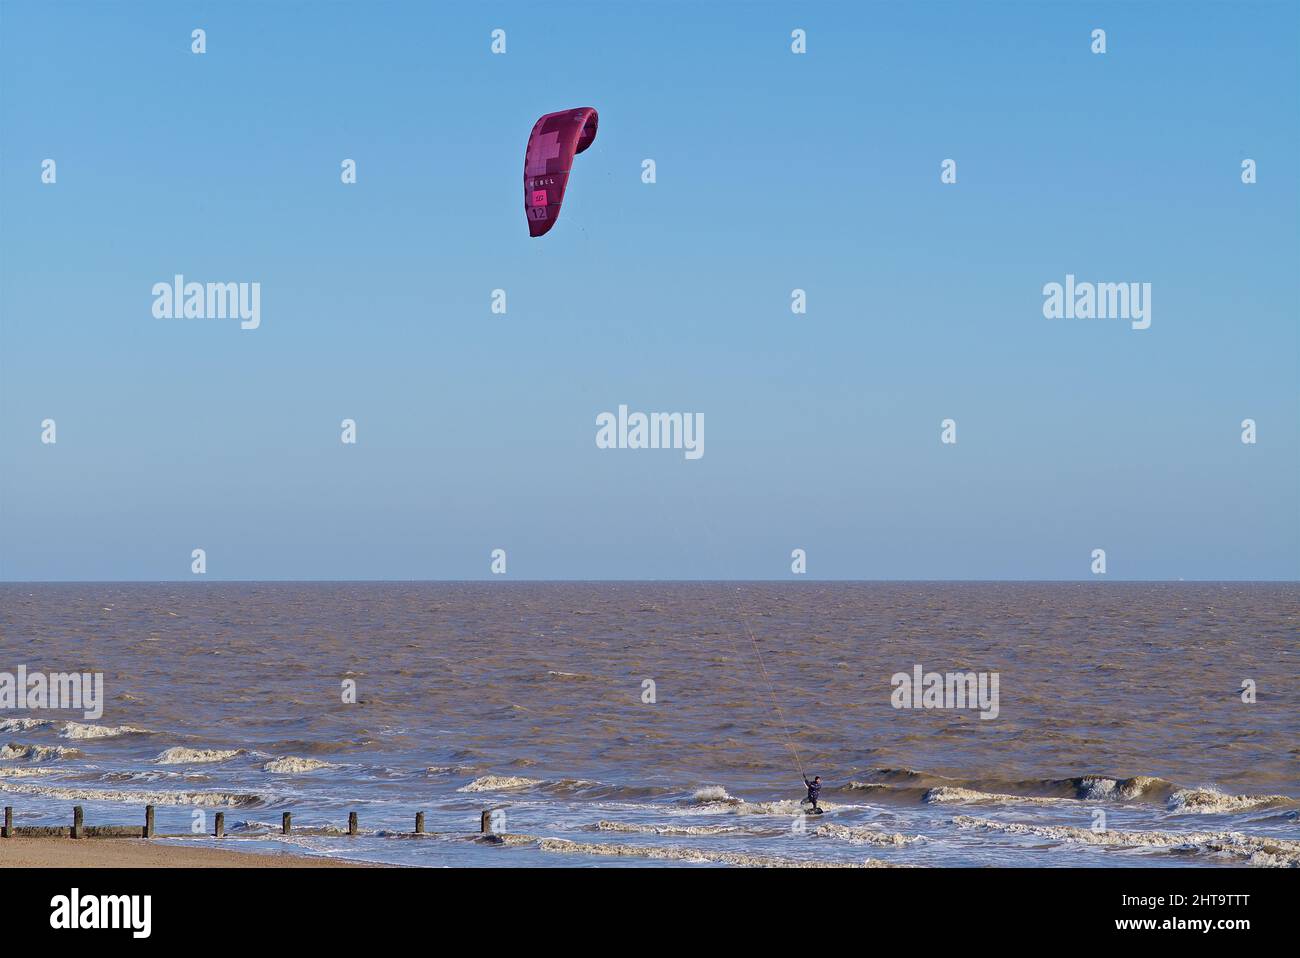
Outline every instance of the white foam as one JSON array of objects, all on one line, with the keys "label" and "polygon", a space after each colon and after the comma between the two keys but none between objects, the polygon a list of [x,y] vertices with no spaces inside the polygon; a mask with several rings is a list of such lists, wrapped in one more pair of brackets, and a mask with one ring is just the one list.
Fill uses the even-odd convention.
[{"label": "white foam", "polygon": [[1254,836],[1236,832],[1186,832],[1093,830],[1075,826],[1045,825],[994,821],[958,815],[952,820],[958,827],[1045,838],[1066,843],[1126,847],[1174,848],[1191,847],[1198,850],[1246,859],[1251,864],[1300,866],[1300,841]]},{"label": "white foam", "polygon": [[136,804],[218,806],[242,806],[258,804],[264,800],[259,795],[220,792],[138,791],[16,784],[0,779],[0,790],[70,801],[97,801]]},{"label": "white foam", "polygon": [[517,776],[483,775],[456,790],[462,792],[479,792],[516,790],[538,786],[544,784],[541,780]]},{"label": "white foam", "polygon": [[82,754],[78,749],[64,746],[48,746],[11,743],[0,747],[0,760],[13,760],[24,759],[32,761],[47,761],[78,756]]},{"label": "white foam", "polygon": [[1113,800],[1132,801],[1140,798],[1151,786],[1163,784],[1160,779],[1146,776],[1137,776],[1122,780],[1101,776],[1084,776],[1080,781],[1079,789],[1080,797],[1086,800]]},{"label": "white foam", "polygon": [[1211,786],[1201,788],[1179,790],[1171,795],[1169,801],[1169,810],[1176,813],[1193,814],[1217,814],[1241,812],[1275,805],[1294,804],[1295,800],[1282,795],[1259,796],[1226,794]]},{"label": "white foam", "polygon": [[131,726],[108,726],[94,725],[75,722],[65,722],[59,736],[69,739],[93,739],[114,737],[133,734],[150,734],[147,730]]},{"label": "white foam", "polygon": [[869,828],[846,826],[834,823],[828,823],[820,826],[813,834],[846,841],[856,844],[864,844],[899,847],[925,840],[923,836],[884,832]]},{"label": "white foam", "polygon": [[9,778],[34,777],[59,772],[60,770],[49,766],[37,765],[26,765],[22,766],[14,766],[0,767],[0,775]]},{"label": "white foam", "polygon": [[691,800],[698,803],[734,803],[743,801],[730,795],[724,786],[718,785],[710,785],[698,788],[693,794]]},{"label": "white foam", "polygon": [[722,825],[684,826],[660,825],[647,825],[600,820],[596,826],[596,830],[627,833],[687,836],[697,836],[735,833],[741,831],[738,826]]},{"label": "white foam", "polygon": [[984,792],[963,787],[947,786],[940,786],[929,789],[921,800],[928,804],[968,803],[973,804],[1007,803],[1037,805],[1056,805],[1076,800],[1070,799],[1024,796]]},{"label": "white foam", "polygon": [[687,862],[724,864],[742,867],[792,867],[803,868],[888,867],[886,863],[869,859],[862,862],[837,862],[815,861],[684,847],[656,847],[609,843],[589,843],[557,838],[539,838],[536,843],[541,850],[556,853],[630,857]]},{"label": "white foam", "polygon": [[231,749],[227,750],[211,749],[195,749],[184,747],[173,747],[165,750],[156,757],[155,763],[160,765],[177,764],[191,764],[217,762],[224,761],[245,753],[244,749]]},{"label": "white foam", "polygon": [[268,772],[278,774],[298,774],[328,768],[338,768],[336,764],[312,758],[303,758],[291,756],[286,756],[269,761],[263,765],[263,769]]},{"label": "white foam", "polygon": [[25,718],[19,719],[8,719],[0,720],[0,732],[25,731],[54,724],[51,720]]}]

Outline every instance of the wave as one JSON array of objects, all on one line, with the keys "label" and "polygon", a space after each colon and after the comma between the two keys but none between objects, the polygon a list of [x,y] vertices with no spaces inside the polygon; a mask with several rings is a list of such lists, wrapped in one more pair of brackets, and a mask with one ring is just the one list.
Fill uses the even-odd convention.
[{"label": "wave", "polygon": [[[753,802],[743,801],[735,808],[738,815],[780,815],[793,817],[807,810],[807,806],[799,799]],[[838,804],[819,799],[819,807],[828,813],[845,807]]]},{"label": "wave", "polygon": [[0,767],[0,776],[7,778],[33,777],[56,773],[62,770],[45,765],[24,765],[22,766],[14,766]]},{"label": "wave", "polygon": [[473,766],[457,765],[450,765],[446,766],[429,766],[424,770],[424,774],[429,776],[456,775],[472,774],[476,770]]},{"label": "wave", "polygon": [[0,720],[0,732],[28,731],[55,726],[60,727],[59,735],[64,738],[73,739],[88,739],[114,737],[131,734],[151,734],[149,730],[128,726],[107,726],[62,720],[22,718]]},{"label": "wave", "polygon": [[1266,808],[1285,807],[1294,808],[1300,804],[1296,799],[1280,795],[1268,795],[1260,796],[1227,794],[1213,788],[1198,788],[1178,790],[1169,798],[1169,811],[1176,813],[1201,814],[1218,814],[1243,812]]},{"label": "wave", "polygon": [[1300,867],[1300,841],[1250,835],[1231,831],[1208,832],[1122,831],[1115,830],[1093,831],[1083,827],[1000,822],[958,815],[952,820],[957,827],[1044,838],[1066,843],[1131,848],[1164,848],[1174,850],[1188,850],[1229,856],[1245,860],[1247,864],[1278,867]]},{"label": "wave", "polygon": [[247,753],[245,749],[231,749],[227,750],[213,749],[195,749],[184,747],[173,747],[165,750],[156,757],[155,763],[160,765],[179,764],[193,764],[219,762]]},{"label": "wave", "polygon": [[[751,801],[728,795],[724,798],[695,801],[681,809],[665,809],[661,806],[649,806],[653,808],[666,810],[670,814],[698,814],[709,813],[734,814],[744,816],[778,816],[793,817],[807,810],[808,806],[801,801],[792,799],[764,801]],[[835,803],[827,802],[824,798],[818,803],[825,813],[851,807]]]},{"label": "wave", "polygon": [[885,798],[920,798],[924,801],[928,793],[945,790],[956,792],[974,792],[1007,797],[1018,800],[1039,798],[1044,799],[1110,800],[1125,801],[1150,800],[1162,801],[1179,787],[1175,784],[1155,777],[1139,776],[1124,778],[1093,774],[1057,779],[1015,780],[989,779],[959,780],[930,773],[903,768],[899,769],[879,769],[871,773],[868,781],[850,781],[846,787],[850,790],[870,790]]},{"label": "wave", "polygon": [[265,804],[264,797],[255,794],[216,792],[137,791],[17,784],[0,778],[0,791],[5,791],[71,801],[96,801],[116,803],[167,805],[226,806],[240,807]]},{"label": "wave", "polygon": [[919,800],[927,804],[997,804],[1050,805],[1078,801],[1136,803],[1162,806],[1175,813],[1228,814],[1275,808],[1300,809],[1300,800],[1282,795],[1231,795],[1212,787],[1187,788],[1159,777],[1149,776],[1118,777],[1090,774],[1068,778],[1012,781],[996,780],[960,781],[909,769],[880,769],[871,773],[867,781],[851,780],[843,789],[850,791],[870,791],[874,800]]},{"label": "wave", "polygon": [[[1098,785],[1073,798],[1061,798],[994,793],[960,787],[944,786],[928,789],[921,800],[929,804],[987,804],[1058,805],[1077,800],[1092,801],[1120,800],[1132,801],[1153,797],[1146,793],[1146,783],[1159,782],[1161,792],[1165,784],[1159,780],[1139,778],[1115,782],[1111,785]],[[1178,789],[1168,797],[1167,810],[1173,813],[1212,814],[1231,814],[1270,808],[1293,808],[1300,803],[1290,797],[1278,795],[1231,795],[1212,789]]]},{"label": "wave", "polygon": [[1074,790],[1074,797],[1083,800],[1107,800],[1136,801],[1144,799],[1162,801],[1176,786],[1160,778],[1147,776],[1136,776],[1124,779],[1119,779],[1097,775],[1087,775],[1076,778],[1063,780],[1059,782]]},{"label": "wave", "polygon": [[686,863],[712,863],[743,867],[847,868],[878,867],[889,867],[887,863],[869,859],[862,862],[841,862],[813,861],[758,854],[752,854],[684,847],[664,847],[642,846],[614,843],[590,843],[558,838],[538,838],[535,842],[540,850],[557,853],[644,858],[654,860],[680,861]]},{"label": "wave", "polygon": [[[285,836],[282,832],[282,822],[278,821],[273,822],[249,819],[233,822],[226,826],[226,834],[237,834],[289,843],[304,837],[343,836],[350,834],[345,827],[332,824],[304,824],[294,819],[291,835]],[[379,831],[372,832],[360,827],[358,833],[362,835],[372,835],[378,837],[401,837],[396,834]]]},{"label": "wave", "polygon": [[29,761],[40,762],[56,760],[69,757],[77,757],[82,755],[81,751],[75,748],[64,746],[50,746],[10,743],[0,747],[0,760],[15,760],[24,759]]},{"label": "wave", "polygon": [[647,790],[610,785],[592,780],[567,778],[557,779],[542,779],[520,776],[488,774],[480,776],[456,790],[460,792],[479,792],[512,791],[531,789],[564,795],[579,795],[590,800],[605,797],[613,797],[628,794],[645,794]]},{"label": "wave", "polygon": [[1048,805],[1058,804],[1068,799],[1027,796],[985,792],[962,787],[942,786],[927,790],[921,800],[928,804],[947,804],[951,803],[974,804],[1015,804]]},{"label": "wave", "polygon": [[[803,800],[787,799],[764,801],[751,801],[732,795],[721,784],[698,787],[691,795],[684,809],[668,812],[672,814],[717,813],[733,813],[739,815],[779,815],[793,817],[808,809]],[[818,802],[823,811],[841,810],[849,806],[823,801]]]},{"label": "wave", "polygon": [[834,823],[828,823],[820,826],[813,834],[842,840],[857,844],[864,844],[899,847],[926,840],[923,836],[917,835],[910,836],[897,833],[882,832],[872,828],[846,826]]},{"label": "wave", "polygon": [[673,836],[694,836],[728,834],[740,832],[739,826],[723,825],[682,826],[662,825],[645,825],[601,820],[593,826],[595,830],[602,831]]},{"label": "wave", "polygon": [[304,758],[292,756],[284,756],[265,763],[262,767],[265,771],[276,774],[299,774],[327,768],[338,768],[337,764],[311,758]]},{"label": "wave", "polygon": [[193,780],[207,781],[209,777],[201,773],[151,769],[140,771],[111,771],[103,773],[95,780],[108,783],[135,782],[155,783],[160,781]]},{"label": "wave", "polygon": [[517,776],[484,775],[457,789],[458,792],[480,792],[516,790],[537,787],[545,784],[542,780]]},{"label": "wave", "polygon": [[110,726],[94,725],[69,721],[64,724],[59,734],[63,738],[80,740],[116,737],[125,735],[144,734],[151,734],[148,730],[131,726]]},{"label": "wave", "polygon": [[24,718],[0,719],[0,732],[16,732],[27,731],[56,724],[55,720]]},{"label": "wave", "polygon": [[691,797],[692,802],[703,804],[713,804],[718,803],[739,804],[742,800],[734,797],[729,794],[724,786],[718,785],[710,785],[701,787],[695,790]]}]

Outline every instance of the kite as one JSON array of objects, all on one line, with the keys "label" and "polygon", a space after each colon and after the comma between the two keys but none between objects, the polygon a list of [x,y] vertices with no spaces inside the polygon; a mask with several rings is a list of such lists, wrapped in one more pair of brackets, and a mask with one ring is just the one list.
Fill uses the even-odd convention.
[{"label": "kite", "polygon": [[588,148],[595,140],[599,116],[594,108],[583,107],[544,115],[535,124],[528,140],[524,169],[524,201],[530,236],[537,237],[546,234],[558,218],[574,157]]}]

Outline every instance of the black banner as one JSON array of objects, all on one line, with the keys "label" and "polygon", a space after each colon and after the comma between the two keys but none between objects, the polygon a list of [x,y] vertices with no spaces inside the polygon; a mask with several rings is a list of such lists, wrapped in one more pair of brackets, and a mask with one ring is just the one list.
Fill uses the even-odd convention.
[{"label": "black banner", "polygon": [[805,942],[832,931],[861,935],[864,942],[884,942],[950,948],[958,941],[987,942],[989,936],[1027,932],[1065,933],[1180,945],[1194,936],[1226,948],[1261,931],[1277,935],[1287,927],[1283,911],[1294,894],[1294,878],[1276,869],[881,869],[857,872],[785,869],[723,869],[689,867],[669,869],[190,869],[9,869],[0,876],[9,942],[41,937],[126,944],[208,945],[247,941],[268,944],[375,945],[377,936],[429,935],[439,944],[479,937],[485,942],[504,936],[578,937],[589,950],[593,934],[654,936],[678,929],[697,945],[701,938],[733,943],[748,932],[774,930]]}]

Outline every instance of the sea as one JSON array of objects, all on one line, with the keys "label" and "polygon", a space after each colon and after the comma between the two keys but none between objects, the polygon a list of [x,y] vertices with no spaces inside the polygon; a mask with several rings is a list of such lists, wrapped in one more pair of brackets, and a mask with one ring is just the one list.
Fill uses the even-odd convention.
[{"label": "sea", "polygon": [[[21,825],[67,825],[79,804],[89,825],[138,825],[152,803],[161,841],[427,867],[719,867],[738,866],[1295,867],[1300,861],[1300,685],[1297,665],[1300,583],[575,582],[8,583],[0,585],[0,673],[102,673],[102,712],[0,707],[0,798]],[[804,804],[804,777],[821,776],[820,816]],[[908,681],[935,675],[931,694],[904,695]],[[995,701],[957,697],[978,678]],[[212,838],[215,812],[224,813],[226,838]]]}]

